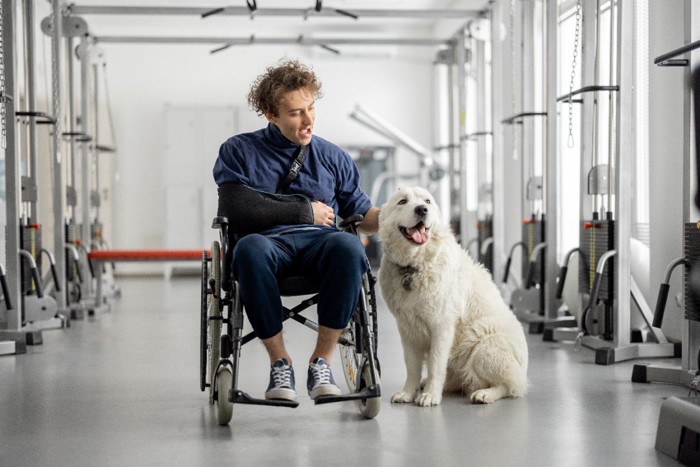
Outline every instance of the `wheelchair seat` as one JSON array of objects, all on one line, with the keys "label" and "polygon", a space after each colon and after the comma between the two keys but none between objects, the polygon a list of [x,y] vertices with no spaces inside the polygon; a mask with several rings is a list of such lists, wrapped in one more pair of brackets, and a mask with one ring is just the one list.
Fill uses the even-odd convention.
[{"label": "wheelchair seat", "polygon": [[279,282],[280,294],[283,296],[289,296],[308,295],[318,293],[320,287],[318,281],[307,276],[299,275],[293,275],[284,278]]}]

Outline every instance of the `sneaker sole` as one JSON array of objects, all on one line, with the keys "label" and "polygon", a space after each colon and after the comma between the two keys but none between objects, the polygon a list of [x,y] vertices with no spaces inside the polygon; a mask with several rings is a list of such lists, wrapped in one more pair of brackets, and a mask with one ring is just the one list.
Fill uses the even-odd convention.
[{"label": "sneaker sole", "polygon": [[330,396],[336,396],[341,395],[341,390],[337,386],[331,385],[325,385],[316,388],[308,392],[311,399],[315,399],[319,397]]},{"label": "sneaker sole", "polygon": [[266,392],[265,397],[266,400],[283,400],[287,401],[296,402],[298,398],[297,397],[297,392],[291,389],[280,388],[276,388]]}]

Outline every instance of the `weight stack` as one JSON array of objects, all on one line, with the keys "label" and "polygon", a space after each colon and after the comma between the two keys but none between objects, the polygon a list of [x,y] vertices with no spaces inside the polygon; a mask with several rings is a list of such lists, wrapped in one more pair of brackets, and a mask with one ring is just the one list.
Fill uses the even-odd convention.
[{"label": "weight stack", "polygon": [[91,225],[91,238],[95,245],[100,246],[102,242],[103,236],[103,224],[98,221],[94,221]]},{"label": "weight stack", "polygon": [[[526,246],[527,256],[521,261],[522,276],[523,282],[527,279],[530,266],[530,261],[534,247],[544,241],[545,233],[545,229],[544,218],[537,219],[534,214],[531,219],[524,219],[522,229],[522,238]],[[544,271],[545,255],[540,253],[535,269],[534,276],[534,284],[542,285]]]},{"label": "weight stack", "polygon": [[[80,244],[79,235],[79,226],[74,223],[65,223],[65,229],[66,243],[76,246]],[[70,253],[66,250],[66,262],[65,260],[67,279],[69,281],[73,281],[77,276],[76,266],[72,258]]]},{"label": "weight stack", "polygon": [[[610,219],[604,220],[594,219],[581,222],[580,234],[580,250],[582,261],[579,271],[579,293],[590,294],[592,288],[598,262],[602,255],[615,248],[615,238],[614,221]],[[615,256],[607,261],[601,282],[598,299],[611,301],[614,297],[615,273]]]},{"label": "weight stack", "polygon": [[[42,258],[41,251],[42,247],[41,238],[41,228],[40,224],[20,225],[20,242],[21,248],[29,252],[33,257],[36,263],[37,269],[41,274],[42,268]],[[22,257],[20,262],[21,264],[21,290],[24,295],[30,295],[34,293],[35,289],[33,278],[28,261]]]},{"label": "weight stack", "polygon": [[700,222],[698,223],[686,223],[684,226],[684,258],[686,262],[686,266],[684,269],[684,288],[685,310],[685,318],[689,320],[700,321],[700,291],[698,291],[698,284],[692,281],[693,276],[697,277],[698,273],[697,269],[694,274],[691,272],[695,269],[700,268]]}]

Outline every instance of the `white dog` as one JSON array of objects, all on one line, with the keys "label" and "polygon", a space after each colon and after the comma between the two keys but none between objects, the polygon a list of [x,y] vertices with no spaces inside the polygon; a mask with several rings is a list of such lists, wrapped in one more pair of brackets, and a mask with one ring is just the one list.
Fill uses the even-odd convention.
[{"label": "white dog", "polygon": [[[449,228],[442,223],[439,209],[430,193],[419,187],[399,189],[381,209],[379,233],[384,249],[379,275],[379,281],[384,298],[397,321],[403,347],[407,376],[403,389],[392,396],[391,402],[414,402],[420,406],[440,405],[443,391],[463,391],[476,403],[490,403],[504,397],[525,395],[527,388],[528,349],[522,326],[502,299],[487,270],[472,260],[466,251],[459,246]],[[427,363],[427,379],[421,382],[423,362]]]}]

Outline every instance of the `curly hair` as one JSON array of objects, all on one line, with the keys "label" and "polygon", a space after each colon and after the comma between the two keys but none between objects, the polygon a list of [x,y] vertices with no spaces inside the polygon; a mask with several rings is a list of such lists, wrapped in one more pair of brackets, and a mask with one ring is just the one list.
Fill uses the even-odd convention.
[{"label": "curly hair", "polygon": [[307,90],[317,99],[322,97],[321,88],[321,83],[311,69],[297,60],[283,60],[278,66],[267,68],[265,73],[258,76],[251,86],[247,99],[250,107],[260,115],[268,114],[277,117],[279,104],[283,94],[303,88]]}]

